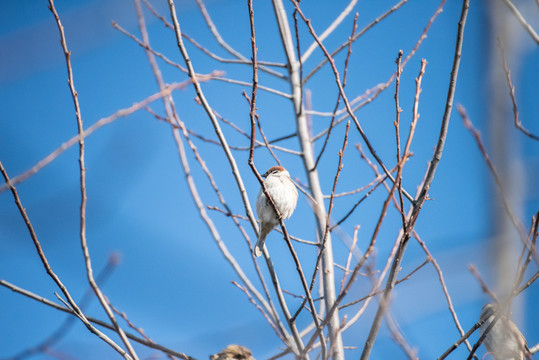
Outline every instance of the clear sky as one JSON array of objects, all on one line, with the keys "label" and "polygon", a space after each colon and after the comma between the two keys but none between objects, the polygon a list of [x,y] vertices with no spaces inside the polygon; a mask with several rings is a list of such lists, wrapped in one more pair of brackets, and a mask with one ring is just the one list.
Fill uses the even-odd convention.
[{"label": "clear sky", "polygon": [[[120,254],[121,261],[102,288],[113,304],[157,342],[201,360],[234,342],[249,347],[257,359],[265,359],[279,352],[282,343],[258,311],[232,282],[239,280],[218,249],[192,202],[169,125],[143,110],[97,130],[86,142],[88,240],[95,274],[105,266],[111,253]],[[58,31],[46,1],[4,0],[0,17],[0,160],[11,177],[24,172],[78,132]],[[454,108],[442,159],[416,228],[441,267],[456,310],[465,332],[477,321],[482,304],[488,300],[466,266],[474,263],[489,285],[496,288],[492,243],[496,225],[493,207],[496,188],[478,148]],[[132,0],[59,0],[54,2],[65,28],[85,128],[159,91],[143,49],[111,26],[112,20],[139,37],[137,18]],[[80,202],[78,146],[73,146],[34,176],[16,186],[50,264],[77,300],[88,288],[79,241],[79,208]],[[404,135],[411,119],[415,82],[422,58],[427,60],[419,108],[421,114],[412,149],[414,155],[404,170],[404,186],[414,195],[436,144],[445,103],[461,2],[448,0],[415,56],[409,62],[402,73],[400,97]],[[400,48],[407,57],[440,1],[411,0],[353,44],[346,90],[350,99],[387,80],[395,70],[394,61]],[[430,263],[396,289],[391,309],[410,345],[418,349],[420,358],[430,359],[439,356],[459,337],[435,272]],[[492,53],[493,34],[485,2],[471,1],[455,101],[463,105],[482,134],[488,151],[500,146],[489,139],[493,104],[489,71],[498,64],[499,52]],[[9,191],[0,192],[0,278],[56,302],[55,285],[45,272]],[[1,287],[0,296],[0,358],[7,358],[43,340],[57,328],[66,315]],[[512,114],[507,106],[509,178],[519,216],[527,229],[539,205],[539,144],[514,129]],[[522,123],[535,134],[539,133],[537,92],[539,53],[537,44],[517,25],[519,53],[509,58]],[[378,153],[391,169],[395,164],[393,83],[381,96],[356,114]],[[213,0],[205,3],[224,40],[249,59],[252,55],[246,2]],[[344,263],[354,226],[360,224],[359,245],[364,252],[387,193],[380,187],[334,237],[336,261]],[[250,110],[241,93],[251,87],[213,81],[201,85],[211,105],[222,116],[248,131]],[[260,90],[257,106],[266,136],[272,139],[295,132],[294,116],[289,100]],[[259,60],[285,62],[270,1],[254,3]],[[245,213],[222,148],[193,138],[235,214]],[[108,359],[117,356],[78,322],[53,350],[81,359]],[[342,176],[336,192],[353,190],[370,182],[374,177],[353,145],[365,145],[352,125]],[[220,56],[230,58],[210,34],[194,0],[181,0],[176,5],[181,29]],[[397,2],[362,0],[332,36],[323,43],[332,50],[349,37],[354,12],[359,12],[357,28],[361,29]],[[191,87],[173,94],[180,116],[189,129],[215,140],[212,127],[202,108],[194,102],[195,92]],[[532,346],[539,342],[539,311],[532,305],[539,300],[539,287],[534,283],[520,299],[517,323]],[[313,111],[332,112],[338,94],[333,76],[328,67],[308,81]],[[267,240],[284,289],[302,293],[290,255],[278,233],[274,231]],[[227,246],[252,278],[255,274],[245,242],[235,227],[224,215],[209,211]],[[144,9],[152,47],[183,66],[173,33]],[[347,1],[302,1],[302,9],[320,34],[346,6]],[[197,73],[226,70],[226,77],[251,82],[250,66],[220,64],[186,43]],[[320,166],[323,192],[330,194],[344,132],[344,123],[336,127]],[[292,234],[315,241],[312,213],[305,196],[301,195],[296,213],[286,224]],[[381,269],[399,230],[399,214],[392,209],[378,239],[376,268]],[[344,335],[345,345],[360,347],[349,352],[349,358],[359,358],[376,307],[373,301],[363,319]],[[403,351],[394,343],[384,321],[372,354],[371,359],[405,359]],[[248,167],[246,151],[234,152],[253,207],[259,184]],[[190,167],[201,188],[201,197],[209,206],[219,204],[196,160],[189,152]],[[308,183],[299,157],[278,151],[279,158],[298,182]],[[408,273],[426,259],[420,247],[413,241],[405,255],[402,274]],[[295,244],[304,267],[311,273],[316,253],[308,246]],[[183,72],[159,61],[166,83],[185,81]],[[259,83],[289,93],[289,84],[261,72]],[[349,302],[369,292],[369,278],[361,276],[349,295]],[[266,150],[255,151],[255,163],[261,172],[275,163]],[[340,220],[358,197],[336,201],[333,217]],[[222,124],[231,145],[248,147],[248,139]],[[330,118],[312,116],[313,134],[326,128]],[[539,11],[531,1],[525,14],[537,28]],[[95,299],[85,311],[104,320],[106,316]],[[306,74],[324,57],[317,49],[305,65]],[[301,26],[302,52],[313,40]],[[150,1],[168,19],[166,1]],[[299,151],[296,138],[279,143]],[[303,329],[311,317],[303,313],[298,326]],[[462,359],[466,353],[462,347],[449,358]],[[155,102],[151,108],[163,116],[162,103]],[[138,346],[143,359],[155,352]],[[341,71],[345,53],[335,59]],[[246,221],[244,225],[253,240],[254,233]],[[538,270],[532,262],[528,276]],[[49,355],[36,355],[35,359],[49,359]],[[284,1],[290,16],[293,6]],[[339,286],[342,272],[336,271]]]}]

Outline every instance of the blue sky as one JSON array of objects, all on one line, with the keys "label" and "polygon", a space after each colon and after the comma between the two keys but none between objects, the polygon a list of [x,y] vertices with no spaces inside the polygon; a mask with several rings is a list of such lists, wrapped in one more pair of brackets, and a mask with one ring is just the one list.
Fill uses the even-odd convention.
[{"label": "blue sky", "polygon": [[[112,251],[121,254],[121,262],[102,289],[112,302],[157,342],[202,360],[233,342],[248,346],[259,360],[275,355],[282,344],[261,315],[231,282],[239,279],[222,257],[192,202],[169,126],[142,110],[97,131],[86,140],[88,240],[95,272],[103,267]],[[0,15],[0,97],[3,109],[0,119],[0,160],[12,178],[25,171],[75,134],[77,129],[57,27],[45,2],[7,0]],[[434,181],[416,227],[442,269],[464,330],[473,326],[486,297],[466,267],[473,262],[492,287],[495,275],[491,242],[496,228],[492,211],[495,186],[476,145],[454,110],[444,153]],[[139,37],[133,2],[94,0],[72,2],[63,0],[54,2],[65,27],[85,127],[158,91],[142,48],[110,26],[112,20]],[[77,145],[17,188],[50,263],[77,300],[88,288],[78,237],[80,199]],[[412,147],[414,155],[404,169],[404,186],[413,194],[424,173],[436,142],[445,102],[461,2],[449,1],[402,74],[400,96],[403,135],[407,133],[421,58],[427,59],[419,110],[421,115]],[[395,69],[394,61],[400,48],[408,55],[439,2],[412,0],[355,43],[350,61],[347,94],[351,98],[388,79]],[[418,348],[420,358],[436,358],[458,337],[434,270],[430,264],[396,289],[392,310],[411,346]],[[496,147],[488,138],[492,107],[488,75],[498,53],[490,54],[490,22],[483,2],[471,2],[455,101],[465,106],[474,124],[481,130],[488,149]],[[56,288],[43,269],[9,192],[0,193],[0,278],[53,300]],[[0,358],[9,357],[47,337],[64,318],[64,314],[1,288]],[[527,228],[538,207],[538,144],[509,126],[511,178],[522,191],[519,214]],[[537,93],[539,52],[532,40],[521,30],[522,53],[510,59],[522,123],[533,132],[539,134]],[[395,165],[393,84],[375,101],[356,113],[381,158],[391,167]],[[212,0],[206,5],[225,41],[250,58],[249,21],[245,2]],[[213,109],[242,128],[249,129],[249,109],[241,93],[251,88],[217,82],[201,84]],[[341,228],[347,236],[334,236],[336,259],[347,258],[346,245],[355,225],[360,225],[359,244],[364,251],[387,193],[380,187]],[[257,107],[267,137],[274,138],[295,132],[292,108],[287,100],[259,90]],[[254,5],[259,60],[285,61],[270,2],[258,2]],[[194,140],[234,212],[245,214],[226,159],[217,146]],[[78,323],[54,349],[80,359],[113,358],[116,354]],[[363,142],[352,126],[338,192],[351,190],[369,182],[374,177],[352,145]],[[211,36],[193,0],[176,3],[181,29],[221,56],[228,57]],[[190,130],[216,138],[202,108],[195,104],[192,87],[174,94],[180,116]],[[284,241],[273,231],[267,243],[279,272],[283,288],[299,293],[301,289]],[[329,67],[308,81],[314,111],[332,111],[338,93]],[[243,238],[232,223],[219,213],[209,212],[228,246],[250,277],[255,275]],[[250,82],[251,67],[216,63],[188,43],[187,48],[198,73],[225,70],[228,77]],[[181,64],[173,33],[145,11],[152,47]],[[344,132],[343,123],[334,132],[320,165],[323,192],[330,193]],[[518,321],[530,344],[539,342],[538,311],[529,306],[538,300],[539,290],[535,284],[522,297],[522,314]],[[301,5],[319,33],[329,25],[347,3],[314,1]],[[292,234],[314,240],[313,216],[304,195],[287,227]],[[381,268],[398,232],[399,214],[392,209],[380,234],[376,254],[376,269]],[[383,323],[371,359],[406,358]],[[362,347],[376,307],[372,303],[363,319],[344,335],[345,345]],[[395,3],[363,0],[356,7],[360,29]],[[247,165],[247,152],[234,152],[253,206],[259,185]],[[189,153],[190,166],[208,205],[219,204],[194,157]],[[401,273],[405,274],[423,262],[426,256],[414,241],[407,250]],[[307,183],[301,160],[292,155],[277,153],[294,178]],[[350,33],[353,14],[324,43],[329,50],[339,46]],[[305,270],[310,274],[316,254],[312,248],[296,245]],[[185,74],[160,62],[166,82],[185,81]],[[370,280],[361,276],[349,295],[350,301],[367,293]],[[274,163],[267,151],[255,151],[255,163],[261,172]],[[358,198],[337,200],[333,217],[339,220]],[[231,145],[248,146],[248,139],[222,124]],[[288,84],[261,73],[259,83],[289,92]],[[329,118],[312,117],[314,134],[327,127]],[[307,72],[324,57],[318,49],[304,66]],[[95,300],[86,312],[102,319],[106,317]],[[313,41],[302,27],[303,51]],[[165,2],[151,2],[168,18]],[[298,319],[300,329],[309,322],[308,313]],[[297,139],[281,143],[297,151]],[[163,115],[162,104],[155,102],[151,109]],[[460,359],[467,353],[459,348],[451,358]],[[144,358],[154,352],[137,347]],[[350,358],[357,358],[361,350],[350,350]],[[335,58],[341,70],[344,53]],[[253,231],[245,224],[252,239]]]}]

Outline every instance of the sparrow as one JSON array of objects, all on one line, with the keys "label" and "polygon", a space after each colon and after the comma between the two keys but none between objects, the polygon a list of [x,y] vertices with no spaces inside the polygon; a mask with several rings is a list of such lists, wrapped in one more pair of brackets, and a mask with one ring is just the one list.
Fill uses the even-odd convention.
[{"label": "sparrow", "polygon": [[236,345],[229,345],[221,353],[215,354],[210,356],[210,360],[254,360],[254,359],[250,350],[242,346]]},{"label": "sparrow", "polygon": [[[283,220],[287,219],[291,216],[295,209],[297,204],[298,195],[296,187],[291,179],[288,171],[281,166],[274,166],[261,176],[265,178],[263,183],[274,202],[279,213]],[[279,219],[270,201],[265,195],[262,186],[257,198],[256,207],[257,214],[260,225],[260,229],[257,241],[254,250],[254,256],[259,257],[262,253],[266,237],[273,228],[279,224]]]},{"label": "sparrow", "polygon": [[[498,320],[488,333],[484,340],[484,344],[488,352],[492,354],[496,360],[524,360],[531,356],[528,346],[524,337],[517,327],[505,314],[501,314]],[[490,303],[483,305],[480,315],[480,320],[486,320],[479,330],[482,335],[495,318],[498,310],[498,305]]]}]

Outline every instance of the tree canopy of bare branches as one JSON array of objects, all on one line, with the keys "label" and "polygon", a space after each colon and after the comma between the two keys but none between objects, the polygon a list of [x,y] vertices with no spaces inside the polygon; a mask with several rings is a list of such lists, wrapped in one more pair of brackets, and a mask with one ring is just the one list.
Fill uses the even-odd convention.
[{"label": "tree canopy of bare branches", "polygon": [[[37,19],[27,18],[22,5],[8,2],[6,28],[0,35],[4,50],[0,81],[5,108],[0,148],[0,279],[3,314],[0,330],[0,359],[24,359],[38,355],[56,358],[192,359],[213,358],[278,359],[497,358],[492,332],[497,322],[512,318],[525,340],[517,348],[531,358],[539,349],[539,314],[534,305],[537,301],[539,212],[537,174],[539,150],[535,83],[529,85],[530,65],[539,53],[536,27],[539,2],[499,0],[492,7],[468,0],[456,1],[335,2],[288,0],[226,2],[222,1],[132,0],[75,4],[51,0],[46,4],[30,4]],[[252,252],[260,229],[254,204],[259,190],[279,213],[261,174],[274,165],[286,167],[299,192],[298,206],[290,219],[282,219],[267,238],[261,258]],[[478,316],[484,303],[497,303],[492,322]]]}]

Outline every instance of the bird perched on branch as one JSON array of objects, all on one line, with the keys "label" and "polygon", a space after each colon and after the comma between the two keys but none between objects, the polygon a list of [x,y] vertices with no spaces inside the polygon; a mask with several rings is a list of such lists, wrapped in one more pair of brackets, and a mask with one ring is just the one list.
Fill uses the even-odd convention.
[{"label": "bird perched on branch", "polygon": [[[280,216],[284,220],[290,217],[294,211],[297,203],[298,194],[295,186],[291,179],[288,171],[281,166],[273,166],[267,172],[262,175],[265,179],[263,183],[266,189],[271,197]],[[264,247],[264,243],[267,236],[272,229],[279,224],[279,219],[270,201],[264,193],[263,188],[261,188],[257,198],[256,207],[260,228],[258,239],[254,249],[255,256],[259,257],[262,253]]]},{"label": "bird perched on branch", "polygon": [[[523,360],[532,357],[524,337],[515,324],[502,313],[495,324],[484,339],[484,344],[488,352],[492,354],[496,360]],[[483,306],[480,316],[480,320],[486,320],[479,330],[482,335],[496,317],[496,313],[500,310],[496,304],[489,304]]]},{"label": "bird perched on branch", "polygon": [[250,350],[242,346],[236,345],[229,345],[221,353],[215,354],[210,356],[210,360],[254,360],[254,359]]}]

